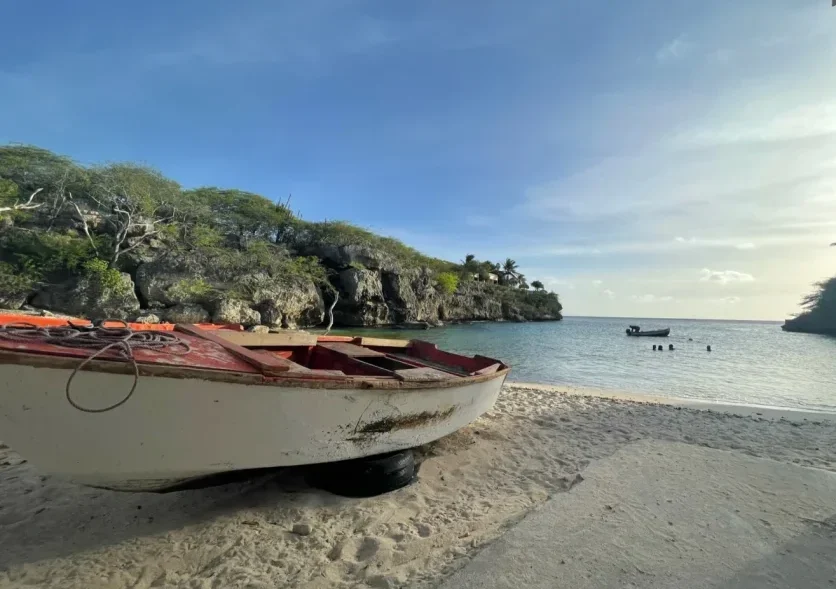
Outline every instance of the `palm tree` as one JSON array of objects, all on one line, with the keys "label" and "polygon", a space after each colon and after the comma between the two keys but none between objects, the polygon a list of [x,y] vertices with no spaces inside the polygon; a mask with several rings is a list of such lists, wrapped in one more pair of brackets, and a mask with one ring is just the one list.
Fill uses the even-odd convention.
[{"label": "palm tree", "polygon": [[504,271],[508,274],[517,277],[517,265],[516,261],[510,258],[507,258],[504,265]]},{"label": "palm tree", "polygon": [[519,273],[516,275],[516,279],[518,288],[528,290],[529,286],[526,282],[525,277],[523,274]]},{"label": "palm tree", "polygon": [[501,271],[503,278],[503,282],[508,284],[515,285],[519,283],[519,274],[517,270],[517,265],[516,261],[510,258],[507,258]]},{"label": "palm tree", "polygon": [[531,283],[531,285],[534,289],[538,291],[543,290],[545,288],[542,282],[538,280],[536,280]]}]

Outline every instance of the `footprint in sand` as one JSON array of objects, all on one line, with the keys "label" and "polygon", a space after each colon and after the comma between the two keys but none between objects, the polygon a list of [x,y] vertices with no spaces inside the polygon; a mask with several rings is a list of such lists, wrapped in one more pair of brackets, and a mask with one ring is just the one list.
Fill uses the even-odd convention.
[{"label": "footprint in sand", "polygon": [[417,523],[416,528],[417,532],[420,537],[425,538],[429,537],[432,533],[432,528],[428,525],[424,523]]},{"label": "footprint in sand", "polygon": [[362,541],[356,552],[355,559],[359,561],[364,561],[370,559],[379,551],[381,544],[380,539],[366,536]]}]

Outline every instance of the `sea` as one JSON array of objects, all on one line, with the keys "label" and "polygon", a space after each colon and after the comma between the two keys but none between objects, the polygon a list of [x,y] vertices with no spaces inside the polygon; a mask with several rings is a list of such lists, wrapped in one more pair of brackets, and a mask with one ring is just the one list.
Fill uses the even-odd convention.
[{"label": "sea", "polygon": [[[567,317],[561,322],[504,323],[478,323],[449,326],[422,331],[384,330],[353,330],[356,334],[420,339],[437,343],[442,349],[470,355],[479,354],[502,360],[512,367],[509,381],[570,386],[678,399],[811,411],[836,411],[836,337],[782,332],[779,322],[625,318]],[[629,325],[640,325],[644,331],[669,327],[672,333],[666,338],[627,338],[625,331]],[[653,351],[653,345],[663,345],[663,351]]]}]

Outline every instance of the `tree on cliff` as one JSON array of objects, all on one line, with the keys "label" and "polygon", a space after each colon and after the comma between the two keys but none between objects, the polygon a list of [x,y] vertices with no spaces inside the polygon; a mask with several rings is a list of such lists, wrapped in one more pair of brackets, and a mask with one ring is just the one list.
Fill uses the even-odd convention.
[{"label": "tree on cliff", "polygon": [[801,304],[804,310],[801,314],[785,323],[784,329],[790,331],[799,331],[813,333],[825,333],[836,334],[836,277],[815,284],[816,290],[803,298]]},{"label": "tree on cliff", "polygon": [[532,281],[531,285],[535,290],[540,291],[545,289],[544,285],[541,281],[537,280],[533,281]]},{"label": "tree on cliff", "polygon": [[502,268],[503,282],[512,285],[517,285],[520,281],[520,276],[518,270],[517,262],[511,258],[507,258]]},{"label": "tree on cliff", "polygon": [[46,218],[48,228],[51,228],[56,219],[64,210],[73,192],[77,193],[86,189],[88,178],[86,171],[68,158],[57,155],[45,149],[27,145],[12,144],[0,147],[0,212],[12,213],[38,210],[38,213]]},{"label": "tree on cliff", "polygon": [[274,202],[260,195],[240,190],[211,187],[204,187],[183,192],[184,202],[189,203],[191,224],[210,226],[224,236],[233,239],[238,249],[246,249],[250,243],[261,240],[270,241],[277,244],[282,242],[286,231],[292,226],[293,214],[285,204]]},{"label": "tree on cliff", "polygon": [[475,255],[471,254],[467,254],[464,260],[460,263],[463,271],[468,274],[478,274],[480,267],[480,263],[476,259]]},{"label": "tree on cliff", "polygon": [[[154,169],[129,163],[118,163],[90,169],[90,186],[87,192],[74,199],[73,205],[89,239],[93,242],[86,214],[97,214],[105,219],[107,234],[107,260],[112,268],[122,255],[143,245],[151,238],[160,234],[173,226],[179,212],[180,186]],[[75,200],[83,200],[87,210],[85,215]]]}]

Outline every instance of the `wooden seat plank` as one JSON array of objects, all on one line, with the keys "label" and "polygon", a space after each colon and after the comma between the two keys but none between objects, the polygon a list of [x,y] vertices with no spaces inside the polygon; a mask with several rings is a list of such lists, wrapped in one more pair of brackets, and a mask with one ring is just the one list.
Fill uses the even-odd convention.
[{"label": "wooden seat plank", "polygon": [[385,354],[359,346],[354,344],[341,342],[328,342],[324,343],[320,343],[319,346],[344,355],[355,358],[372,357],[378,357],[385,356]]},{"label": "wooden seat plank", "polygon": [[440,371],[448,373],[455,376],[466,376],[469,374],[458,367],[445,365],[440,363],[433,362],[433,361],[404,354],[391,353],[389,356],[417,366],[425,366],[433,368]]},{"label": "wooden seat plank", "polygon": [[218,336],[216,331],[210,331],[204,330],[192,324],[177,324],[174,330],[216,343],[231,354],[259,369],[265,375],[273,375],[282,374],[292,370],[297,370],[305,368],[289,360],[277,357],[268,353],[262,353],[248,349]]},{"label": "wooden seat plank", "polygon": [[230,342],[247,348],[258,347],[316,346],[317,344],[317,336],[312,334],[291,332],[285,333],[261,333],[226,331],[220,330],[215,332],[220,337]]},{"label": "wooden seat plank", "polygon": [[391,339],[370,337],[361,337],[354,341],[361,346],[391,347],[396,348],[407,348],[410,344],[410,340]]}]

